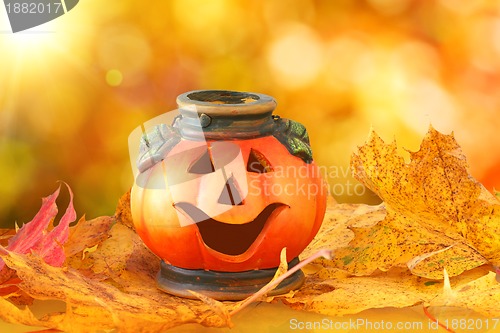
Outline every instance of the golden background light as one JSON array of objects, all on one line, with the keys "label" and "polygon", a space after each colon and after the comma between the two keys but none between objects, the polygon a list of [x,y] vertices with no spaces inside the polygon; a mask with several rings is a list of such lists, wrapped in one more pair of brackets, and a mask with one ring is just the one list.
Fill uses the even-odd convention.
[{"label": "golden background light", "polygon": [[275,40],[271,42],[268,58],[271,73],[278,85],[284,88],[296,89],[306,87],[315,81],[322,68],[323,53],[321,40],[316,35],[313,30],[306,25],[292,24],[288,26],[282,27],[282,31]]},{"label": "golden background light", "polygon": [[397,138],[398,144],[415,150],[431,122],[441,132],[453,131],[468,156],[473,175],[484,182],[490,190],[500,187],[500,140],[496,139],[499,126],[500,86],[500,6],[497,1],[415,0],[316,1],[308,0],[281,1],[177,0],[146,4],[130,0],[108,3],[95,0],[85,0],[62,17],[24,32],[12,35],[4,8],[0,8],[0,220],[5,227],[28,221],[39,207],[41,197],[53,192],[57,180],[66,181],[74,190],[77,213],[92,217],[112,214],[117,200],[130,187],[133,180],[128,154],[128,134],[143,122],[175,108],[175,97],[181,93],[196,89],[225,89],[261,92],[275,97],[279,103],[276,113],[304,123],[309,130],[316,161],[330,171],[328,181],[337,200],[375,202],[373,195],[348,193],[348,186],[355,184],[348,171],[350,155],[366,138],[371,126],[386,140]]}]

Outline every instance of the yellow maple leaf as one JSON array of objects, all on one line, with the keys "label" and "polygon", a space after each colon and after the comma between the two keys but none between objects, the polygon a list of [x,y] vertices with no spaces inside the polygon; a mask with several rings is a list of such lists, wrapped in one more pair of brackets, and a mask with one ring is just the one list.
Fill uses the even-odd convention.
[{"label": "yellow maple leaf", "polygon": [[[451,277],[448,281],[453,289],[461,293],[469,288],[471,284],[478,285],[481,291],[481,295],[476,295],[471,291],[467,297],[460,297],[452,301],[443,296],[444,282],[418,276],[409,271],[406,266],[366,276],[353,276],[338,265],[338,261],[319,259],[304,269],[306,276],[306,281],[303,287],[291,296],[287,295],[274,297],[294,309],[310,311],[326,315],[339,316],[354,314],[368,309],[389,307],[402,308],[422,304],[434,306],[450,305],[473,310],[478,313],[491,317],[500,316],[497,297],[486,300],[490,294],[494,294],[500,285],[494,283],[494,274],[490,273],[490,268],[486,265],[471,269],[459,275]],[[325,218],[323,225],[315,239],[306,250],[304,258],[324,247],[334,249],[334,253],[345,247],[355,236],[346,227],[367,228],[378,225],[386,215],[385,205],[373,206],[358,204],[338,204],[327,207]]]},{"label": "yellow maple leaf", "polygon": [[[263,298],[258,295],[241,302],[218,302],[198,293],[200,301],[184,299],[166,294],[158,289],[155,280],[160,261],[144,244],[131,225],[129,197],[127,193],[120,200],[115,216],[86,221],[82,219],[71,229],[68,241],[64,246],[67,259],[64,267],[51,267],[38,256],[5,251],[0,256],[22,281],[15,282],[20,291],[36,299],[60,300],[66,303],[66,313],[52,312],[41,318],[35,317],[29,308],[20,308],[13,305],[15,294],[7,293],[0,297],[0,318],[9,322],[80,332],[113,329],[123,332],[148,331],[155,332],[186,323],[199,323],[206,326],[220,327],[232,325],[233,315],[255,300],[270,302],[280,301],[293,308],[329,315],[355,314],[366,309],[388,307],[406,307],[422,304],[433,307],[450,305],[473,310],[487,316],[500,316],[497,297],[499,286],[486,263],[498,265],[500,261],[500,202],[469,175],[465,157],[452,135],[444,135],[431,128],[423,141],[419,151],[412,153],[408,163],[398,154],[396,143],[386,144],[374,132],[369,140],[351,159],[357,178],[378,194],[385,202],[377,206],[329,203],[321,231],[300,257],[309,263],[321,253],[335,253],[335,259],[317,259],[305,267],[306,279],[303,287],[285,295]],[[286,274],[284,254],[279,277],[265,286],[270,288]],[[431,279],[442,278],[444,269],[451,275],[443,283]]]},{"label": "yellow maple leaf", "polygon": [[356,275],[368,275],[377,270],[386,271],[392,267],[403,267],[409,264],[413,273],[427,278],[442,278],[443,268],[446,268],[451,277],[488,262],[495,265],[500,264],[500,213],[498,200],[469,174],[465,156],[452,135],[443,135],[431,127],[417,152],[410,152],[410,160],[407,164],[403,157],[398,154],[396,142],[387,144],[373,131],[368,142],[359,148],[358,153],[353,154],[351,162],[356,178],[377,194],[385,202],[386,218],[371,227],[352,227],[355,237],[347,246],[336,251],[336,264]]},{"label": "yellow maple leaf", "polygon": [[[135,231],[117,221],[92,254],[102,252],[95,257],[82,259],[81,251],[73,255],[72,260],[89,261],[89,266],[72,262],[66,267],[52,267],[36,256],[11,253],[3,256],[8,266],[16,271],[23,282],[18,285],[22,290],[38,300],[58,300],[66,302],[66,313],[52,312],[41,318],[35,317],[29,308],[19,308],[12,304],[12,299],[8,296],[0,299],[0,318],[8,322],[78,332],[115,329],[121,332],[155,332],[186,323],[199,323],[206,326],[218,327],[230,325],[234,316],[247,302],[213,302],[201,295],[202,301],[184,299],[166,294],[157,288],[155,278],[159,268],[159,259],[146,248]],[[422,303],[434,306],[442,293],[443,283],[422,278],[403,270],[369,276],[357,277],[350,276],[340,269],[330,259],[315,260],[304,272],[307,276],[304,286],[298,290],[285,295],[265,298],[258,297],[259,301],[273,302],[280,301],[292,308],[315,312],[327,315],[341,315],[354,314],[370,308],[393,307],[407,307]],[[384,206],[373,206],[350,204],[337,204],[328,206],[324,225],[318,236],[305,253],[318,254],[317,249],[332,246],[342,247],[349,243],[352,234],[346,226],[366,227],[376,225],[383,219],[386,213]],[[500,316],[500,310],[494,302],[479,303],[477,298],[463,298],[455,303],[460,306],[493,316]],[[451,287],[455,290],[465,290],[466,284],[481,278],[488,273],[488,269],[483,266],[451,278]],[[100,262],[107,255],[113,264],[97,276],[88,273],[96,262]],[[126,255],[121,256],[114,248],[118,240],[129,239],[132,250],[128,249]],[[91,223],[103,228],[110,221],[98,220]],[[481,284],[485,296],[491,284]],[[89,244],[89,237],[82,237],[83,244]],[[72,245],[75,249],[84,247]]]},{"label": "yellow maple leaf", "polygon": [[500,311],[498,305],[500,302],[500,283],[497,282],[495,278],[495,273],[489,271],[489,273],[472,281],[460,285],[452,289],[452,293],[443,293],[429,302],[429,306],[452,306],[468,308],[472,308],[477,312],[489,317],[489,316],[493,317],[498,316]]}]

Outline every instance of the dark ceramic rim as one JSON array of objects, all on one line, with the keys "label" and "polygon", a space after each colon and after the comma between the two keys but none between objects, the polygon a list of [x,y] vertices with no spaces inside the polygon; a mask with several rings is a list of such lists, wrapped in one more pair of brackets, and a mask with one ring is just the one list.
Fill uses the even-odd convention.
[{"label": "dark ceramic rim", "polygon": [[177,104],[181,113],[186,112],[193,112],[195,108],[198,114],[206,114],[209,116],[228,116],[237,117],[240,115],[252,115],[272,113],[278,103],[270,96],[259,93],[222,90],[194,90],[177,96]]},{"label": "dark ceramic rim", "polygon": [[188,139],[228,140],[233,139],[246,139],[272,135],[275,129],[274,119],[272,113],[276,106],[276,101],[268,95],[257,93],[222,90],[196,90],[179,95],[177,101],[180,115],[173,127],[178,129],[181,136]]}]

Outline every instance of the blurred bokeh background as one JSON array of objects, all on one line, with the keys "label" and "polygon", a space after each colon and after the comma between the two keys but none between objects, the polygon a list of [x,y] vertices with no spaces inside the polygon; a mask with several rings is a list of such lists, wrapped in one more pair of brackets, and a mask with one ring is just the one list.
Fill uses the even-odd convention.
[{"label": "blurred bokeh background", "polygon": [[86,214],[87,218],[113,213],[118,198],[127,191],[133,181],[127,146],[128,134],[144,121],[175,108],[177,94],[196,89],[226,89],[258,92],[272,95],[278,102],[277,114],[302,122],[309,130],[316,161],[328,170],[332,194],[342,202],[375,202],[376,198],[357,185],[350,175],[348,166],[351,153],[365,141],[372,126],[386,140],[397,139],[398,144],[416,150],[430,123],[441,132],[453,132],[467,154],[472,174],[492,190],[500,187],[500,143],[498,139],[500,102],[500,7],[499,1],[461,0],[289,0],[285,1],[185,0],[148,2],[127,0],[114,1],[82,0],[74,9],[58,19],[23,33],[11,34],[4,7],[0,8],[0,182],[0,225],[6,226],[29,221],[40,207],[40,198],[55,191],[58,179],[67,182],[75,192],[75,205],[79,216]]}]

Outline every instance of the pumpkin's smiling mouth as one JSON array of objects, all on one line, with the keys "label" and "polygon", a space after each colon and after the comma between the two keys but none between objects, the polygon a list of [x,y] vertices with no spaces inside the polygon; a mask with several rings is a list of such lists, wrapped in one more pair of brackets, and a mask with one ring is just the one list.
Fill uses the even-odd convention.
[{"label": "pumpkin's smiling mouth", "polygon": [[239,255],[245,253],[258,238],[264,228],[272,215],[288,205],[280,203],[273,203],[264,208],[254,220],[243,224],[230,224],[218,221],[208,216],[202,210],[189,203],[181,202],[175,204],[175,207],[181,210],[188,215],[195,221],[202,221],[196,223],[203,241],[208,247],[218,252],[229,255]]}]

